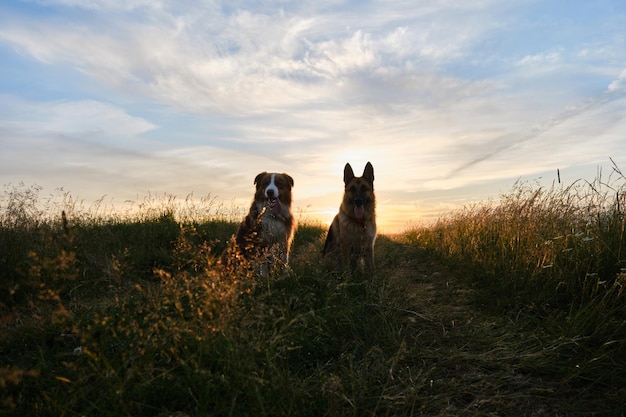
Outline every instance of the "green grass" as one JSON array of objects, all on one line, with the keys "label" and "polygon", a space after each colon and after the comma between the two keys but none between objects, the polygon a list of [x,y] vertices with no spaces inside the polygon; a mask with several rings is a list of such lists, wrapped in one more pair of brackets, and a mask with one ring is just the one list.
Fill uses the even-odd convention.
[{"label": "green grass", "polygon": [[[295,237],[291,276],[263,279],[243,273],[226,273],[215,263],[235,229],[238,213],[227,213],[210,198],[177,200],[170,196],[148,198],[124,215],[98,205],[84,209],[69,197],[41,199],[39,187],[12,187],[0,199],[0,326],[0,415],[275,416],[386,416],[454,416],[465,415],[550,416],[623,415],[626,411],[626,330],[623,258],[623,190],[617,180],[609,185],[599,181],[549,189],[520,184],[497,202],[486,202],[452,213],[429,226],[416,228],[396,237],[380,236],[377,243],[377,273],[344,277],[334,274],[320,254],[326,231],[317,224],[301,224]],[[69,228],[62,223],[61,210],[66,210]]]}]

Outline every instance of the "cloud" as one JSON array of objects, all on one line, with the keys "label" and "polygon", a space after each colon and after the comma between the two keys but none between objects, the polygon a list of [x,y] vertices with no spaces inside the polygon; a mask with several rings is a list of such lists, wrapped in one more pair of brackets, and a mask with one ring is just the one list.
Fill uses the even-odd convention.
[{"label": "cloud", "polygon": [[526,175],[552,169],[606,162],[612,150],[619,149],[621,141],[626,134],[626,124],[623,123],[626,118],[626,95],[609,89],[604,93],[567,108],[554,116],[544,120],[530,128],[520,132],[510,132],[481,143],[475,142],[466,161],[446,173],[442,178],[429,184],[434,187],[456,186],[473,181],[486,181],[491,177],[490,172],[498,172],[501,177]]},{"label": "cloud", "polygon": [[[424,59],[457,58],[479,33],[476,25],[461,24],[451,33],[446,25],[426,23],[428,17],[447,10],[459,15],[476,7],[459,7],[445,1],[432,6],[406,6],[406,15],[385,12],[385,3],[374,5],[378,22],[356,9],[335,5],[336,14],[324,12],[322,6],[308,15],[282,9],[252,11],[233,5],[230,11],[223,7],[185,2],[184,7],[166,2],[154,3],[139,1],[119,2],[61,0],[44,2],[98,12],[84,15],[84,20],[72,22],[61,21],[52,17],[32,21],[19,15],[5,18],[0,37],[43,62],[52,65],[67,65],[121,91],[132,91],[170,106],[202,112],[220,112],[233,115],[265,113],[290,110],[304,105],[331,104],[354,97],[354,91],[370,81],[380,86],[379,92],[390,82],[389,74],[405,77],[422,67]],[[357,19],[350,25],[340,25],[348,10],[364,19]],[[144,18],[122,12],[141,8]],[[422,18],[425,27],[416,26]]]},{"label": "cloud", "polygon": [[358,30],[352,36],[336,41],[326,41],[311,45],[310,50],[305,61],[309,69],[312,74],[318,74],[323,78],[340,78],[364,70],[370,70],[376,66],[379,62],[377,49],[370,35]]},{"label": "cloud", "polygon": [[620,74],[617,79],[613,80],[609,85],[607,89],[608,93],[616,93],[621,92],[622,94],[626,92],[626,69],[620,73]]},{"label": "cloud", "polygon": [[33,0],[37,3],[47,6],[58,6],[73,7],[97,11],[118,11],[125,12],[144,7],[158,8],[162,8],[162,2],[158,0]]},{"label": "cloud", "polygon": [[[142,135],[154,129],[154,125],[138,117],[134,117],[111,105],[91,100],[72,102],[33,103],[12,97],[0,97],[0,108],[4,117],[0,118],[0,139],[3,149],[0,159],[0,173],[36,183],[53,182],[53,188],[79,183],[82,189],[97,189],[99,184],[120,180],[128,173],[140,169],[137,161],[145,161],[149,155],[146,150],[148,142]],[[10,105],[10,109],[2,108]]]},{"label": "cloud", "polygon": [[119,143],[129,146],[129,141],[137,140],[139,136],[156,128],[155,125],[141,118],[132,116],[114,106],[93,100],[67,101],[40,103],[26,102],[18,98],[4,96],[0,101],[0,108],[6,116],[0,118],[0,127],[18,134],[44,137],[48,135],[69,137],[91,142],[101,141],[108,144]]},{"label": "cloud", "polygon": [[561,53],[556,51],[554,52],[549,52],[532,55],[527,55],[525,56],[517,62],[517,65],[522,65],[520,66],[526,65],[549,64],[553,64],[558,63],[561,59]]}]

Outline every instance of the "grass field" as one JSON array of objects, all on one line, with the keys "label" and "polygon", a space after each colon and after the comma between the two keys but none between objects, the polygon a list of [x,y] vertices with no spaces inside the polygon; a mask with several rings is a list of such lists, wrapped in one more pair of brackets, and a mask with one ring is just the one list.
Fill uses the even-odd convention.
[{"label": "grass field", "polygon": [[[221,272],[215,263],[234,230],[239,213],[225,212],[208,197],[200,200],[150,197],[122,216],[98,205],[83,209],[66,194],[60,199],[42,199],[39,187],[8,187],[0,199],[0,415],[101,416],[621,416],[626,415],[626,309],[624,249],[624,176],[615,168],[614,178],[545,189],[521,183],[496,201],[485,202],[453,212],[430,224],[392,236],[379,236],[376,253],[377,271],[373,275],[336,276],[320,256],[326,231],[317,224],[301,224],[295,238],[291,277],[259,277]],[[67,226],[61,220],[61,210],[67,212]]]}]

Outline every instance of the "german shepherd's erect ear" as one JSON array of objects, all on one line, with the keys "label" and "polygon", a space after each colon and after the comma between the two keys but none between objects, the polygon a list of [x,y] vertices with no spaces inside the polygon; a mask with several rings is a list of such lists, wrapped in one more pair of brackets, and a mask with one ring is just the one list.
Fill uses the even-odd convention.
[{"label": "german shepherd's erect ear", "polygon": [[[369,162],[366,163],[362,177],[363,178],[368,181],[371,186],[373,191],[374,174],[373,165]],[[346,185],[356,177],[351,166],[348,162],[344,168],[344,184]]]},{"label": "german shepherd's erect ear", "polygon": [[347,185],[351,180],[355,178],[355,176],[352,168],[350,164],[348,163],[347,162],[344,168],[344,176],[343,180],[345,185]]},{"label": "german shepherd's erect ear", "polygon": [[372,164],[368,161],[364,169],[364,171],[362,177],[367,180],[370,184],[372,188],[372,192],[373,190],[374,176],[374,172]]}]

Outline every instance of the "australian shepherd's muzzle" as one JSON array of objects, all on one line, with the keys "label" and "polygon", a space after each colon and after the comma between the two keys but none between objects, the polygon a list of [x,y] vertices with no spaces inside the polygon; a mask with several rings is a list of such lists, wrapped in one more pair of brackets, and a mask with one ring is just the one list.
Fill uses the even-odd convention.
[{"label": "australian shepherd's muzzle", "polygon": [[296,227],[291,211],[292,195],[291,190],[294,184],[293,178],[286,173],[272,173],[262,172],[256,176],[254,182],[256,190],[249,212],[240,225],[236,234],[230,246],[222,257],[222,262],[228,265],[233,265],[233,262],[244,263],[256,269],[265,278],[276,267],[288,273],[289,255]]},{"label": "australian shepherd's muzzle", "polygon": [[324,248],[324,254],[334,256],[340,271],[345,271],[349,268],[350,273],[354,273],[359,262],[363,258],[366,268],[370,271],[374,269],[374,245],[377,233],[375,209],[376,205],[374,190],[374,173],[372,164],[368,162],[361,177],[356,177],[349,163],[344,166],[344,180],[345,190],[339,212],[335,217],[329,229]]}]

